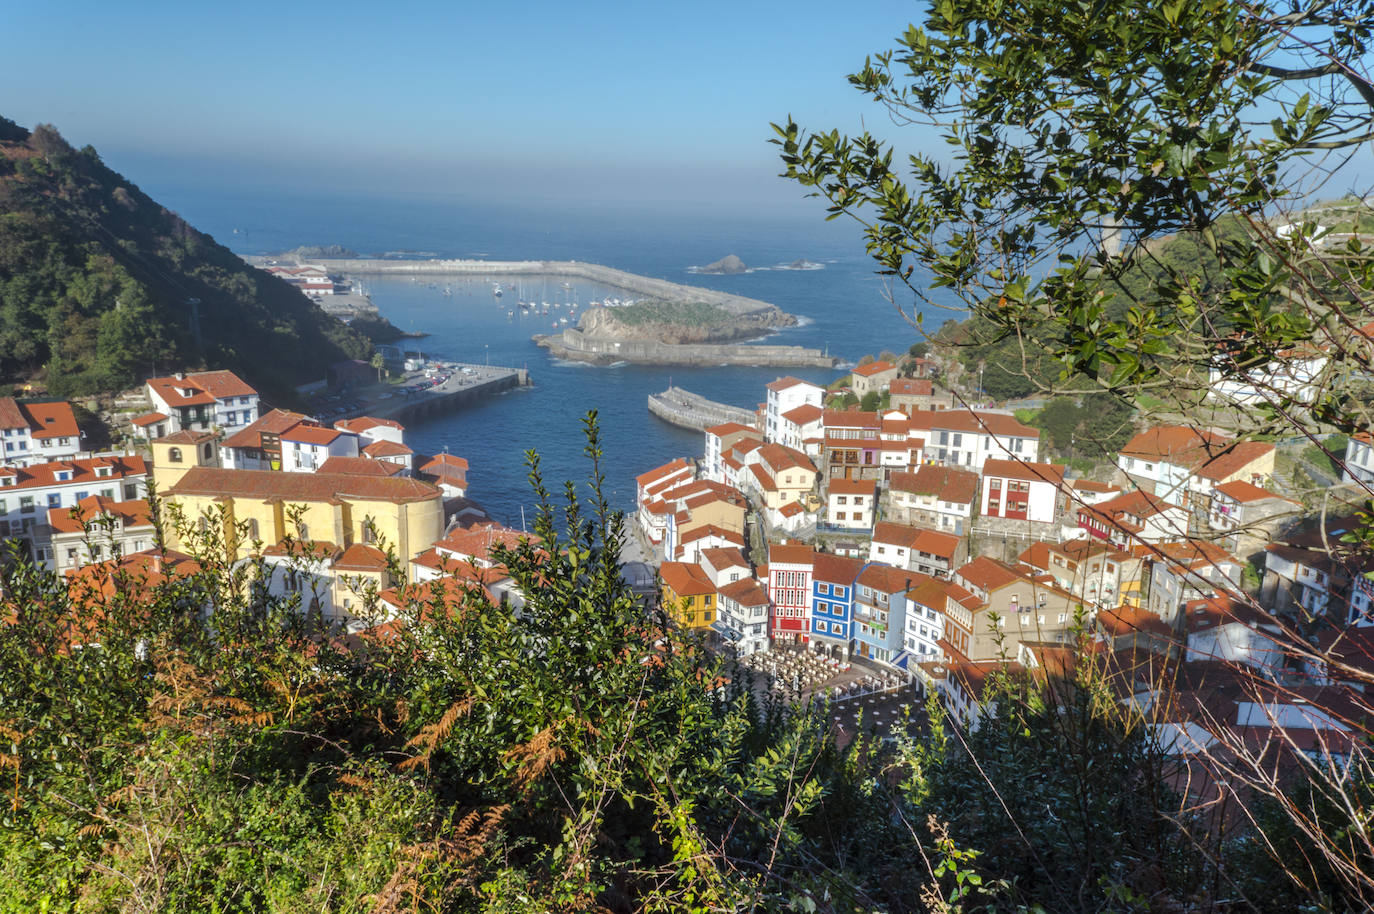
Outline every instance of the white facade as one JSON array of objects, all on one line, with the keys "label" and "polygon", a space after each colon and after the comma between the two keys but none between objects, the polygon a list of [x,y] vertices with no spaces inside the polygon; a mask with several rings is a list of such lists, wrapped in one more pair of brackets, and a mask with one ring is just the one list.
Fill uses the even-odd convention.
[{"label": "white facade", "polygon": [[1017,459],[1029,462],[1038,461],[1039,433],[1007,414],[959,410],[936,411],[925,444],[925,457],[945,465],[970,469],[980,473],[987,459]]},{"label": "white facade", "polygon": [[1306,358],[1291,357],[1272,361],[1236,377],[1226,377],[1218,367],[1210,368],[1208,397],[1233,406],[1251,406],[1263,403],[1279,403],[1287,400],[1309,405],[1316,397],[1319,378],[1326,367],[1328,360],[1324,355]]},{"label": "white facade", "polygon": [[94,458],[35,465],[25,468],[0,468],[0,537],[31,537],[35,547],[35,558],[50,563],[48,513],[51,509],[69,510],[90,495],[100,495],[117,502],[146,498],[147,471],[145,462],[140,457]]},{"label": "white facade", "polygon": [[873,527],[876,496],[874,486],[869,482],[866,491],[854,491],[857,487],[845,487],[836,492],[837,484],[847,480],[832,480],[830,489],[827,494],[827,525],[850,530],[869,530]]},{"label": "white facade", "polygon": [[782,443],[783,432],[781,418],[783,414],[803,405],[821,406],[825,390],[820,386],[793,378],[785,378],[767,385],[767,396],[765,408],[765,441]]},{"label": "white facade", "polygon": [[316,472],[329,457],[358,457],[358,437],[351,434],[309,426],[299,426],[281,436],[282,470],[286,472]]},{"label": "white facade", "polygon": [[[943,602],[932,599],[923,600],[918,597],[913,598],[917,590],[907,594],[903,626],[903,650],[914,656],[917,663],[939,659],[943,653],[938,643],[944,636],[944,623]],[[926,605],[941,602],[939,606]]]},{"label": "white facade", "polygon": [[1374,483],[1374,440],[1366,433],[1351,437],[1348,443],[1344,459],[1343,482],[1353,482]]}]

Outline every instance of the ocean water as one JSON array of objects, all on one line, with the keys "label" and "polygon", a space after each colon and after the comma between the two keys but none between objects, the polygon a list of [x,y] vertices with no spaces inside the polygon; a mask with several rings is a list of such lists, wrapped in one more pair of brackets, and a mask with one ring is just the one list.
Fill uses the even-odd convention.
[{"label": "ocean water", "polygon": [[[400,250],[442,257],[581,260],[761,299],[801,318],[801,325],[774,333],[769,342],[817,347],[850,361],[885,350],[902,352],[921,337],[889,299],[888,286],[864,251],[862,236],[853,223],[824,222],[819,206],[810,218],[692,211],[666,213],[660,208],[526,208],[480,205],[449,198],[258,194],[143,185],[154,197],[240,254],[271,253],[306,244],[339,244],[367,255]],[[558,332],[569,305],[621,293],[581,282],[565,288],[561,279],[523,279],[498,300],[483,280],[441,282],[377,276],[363,280],[380,310],[399,327],[430,334],[412,344],[437,357],[529,368],[534,385],[491,398],[480,405],[407,429],[407,440],[421,453],[446,449],[471,461],[469,494],[502,521],[519,524],[522,506],[529,518],[535,500],[527,478],[526,452],[539,452],[545,484],[560,496],[565,479],[583,483],[590,477],[581,418],[596,409],[601,431],[605,490],[617,508],[633,508],[635,476],[675,457],[701,454],[702,435],[666,424],[647,412],[647,396],[673,384],[721,401],[751,409],[765,397],[764,384],[788,373],[824,384],[842,371],[727,367],[590,366],[553,359],[529,339],[533,334]],[[753,271],[728,277],[690,272],[728,254],[737,254]],[[563,305],[548,314],[522,314],[515,303],[522,296]],[[777,269],[804,257],[822,269]],[[927,326],[934,329],[949,313],[927,314]]]}]

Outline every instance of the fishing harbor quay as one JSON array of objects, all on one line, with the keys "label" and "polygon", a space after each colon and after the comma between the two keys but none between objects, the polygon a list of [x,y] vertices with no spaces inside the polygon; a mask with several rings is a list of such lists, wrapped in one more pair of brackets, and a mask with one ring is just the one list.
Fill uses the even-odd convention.
[{"label": "fishing harbor quay", "polygon": [[712,401],[702,396],[672,385],[666,391],[648,396],[648,411],[658,418],[673,425],[696,431],[702,431],[713,426],[731,422],[753,427],[755,415],[746,409]]},{"label": "fishing harbor quay", "polygon": [[532,382],[528,369],[461,362],[441,361],[431,363],[425,368],[407,372],[401,384],[371,386],[359,390],[326,415],[330,421],[365,416],[395,420],[404,424],[417,424],[466,407],[483,398],[530,386]]}]

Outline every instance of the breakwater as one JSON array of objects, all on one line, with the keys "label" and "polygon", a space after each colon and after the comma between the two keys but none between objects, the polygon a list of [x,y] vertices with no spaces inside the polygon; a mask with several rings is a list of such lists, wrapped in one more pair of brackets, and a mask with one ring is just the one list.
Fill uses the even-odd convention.
[{"label": "breakwater", "polygon": [[[733,294],[639,275],[597,264],[569,261],[388,260],[376,259],[310,259],[309,264],[322,266],[332,274],[368,276],[375,275],[481,276],[497,280],[507,277],[538,276],[559,276],[582,279],[615,287],[637,295],[672,301],[693,301],[716,305],[737,316],[778,309],[770,303]],[[276,262],[272,258],[253,256],[244,259],[255,266],[263,267]]]},{"label": "breakwater", "polygon": [[557,335],[536,335],[533,340],[556,357],[607,366],[619,362],[672,366],[698,367],[727,366],[804,368],[833,368],[838,360],[818,350],[795,346],[736,344],[667,344],[649,340],[623,340],[588,336],[578,329],[569,328]]},{"label": "breakwater", "polygon": [[661,393],[648,395],[648,408],[650,413],[673,425],[698,431],[702,431],[712,426],[728,422],[735,422],[752,427],[756,418],[749,410],[713,401],[695,393],[673,386]]}]

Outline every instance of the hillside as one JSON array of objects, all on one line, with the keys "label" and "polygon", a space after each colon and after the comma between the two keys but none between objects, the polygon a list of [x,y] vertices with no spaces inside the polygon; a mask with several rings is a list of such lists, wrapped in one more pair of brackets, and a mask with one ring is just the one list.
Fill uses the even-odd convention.
[{"label": "hillside", "polygon": [[253,268],[104,165],[92,146],[76,151],[51,126],[41,125],[31,132],[0,117],[0,381],[43,380],[51,394],[70,396],[123,388],[154,371],[203,367],[232,369],[269,394],[288,395],[293,386],[325,376],[327,365],[342,359],[368,357],[372,344],[287,284]]}]

